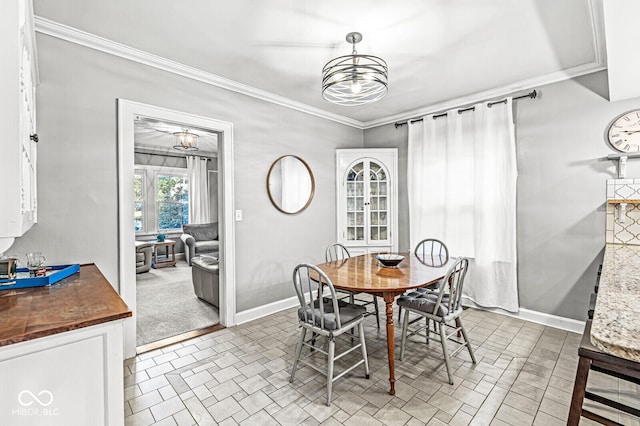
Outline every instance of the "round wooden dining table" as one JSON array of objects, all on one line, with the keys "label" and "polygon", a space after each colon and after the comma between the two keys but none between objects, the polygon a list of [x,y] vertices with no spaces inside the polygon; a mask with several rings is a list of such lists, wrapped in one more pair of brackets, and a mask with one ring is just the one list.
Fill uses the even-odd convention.
[{"label": "round wooden dining table", "polygon": [[429,266],[416,257],[413,253],[401,253],[406,258],[396,267],[390,268],[382,266],[375,257],[375,254],[367,254],[317,265],[330,279],[335,288],[371,294],[383,297],[386,307],[386,326],[389,370],[390,394],[395,395],[394,339],[393,304],[395,297],[402,294],[408,290],[426,286],[443,279],[450,265],[454,263],[456,259],[450,259],[449,262],[440,267]]}]

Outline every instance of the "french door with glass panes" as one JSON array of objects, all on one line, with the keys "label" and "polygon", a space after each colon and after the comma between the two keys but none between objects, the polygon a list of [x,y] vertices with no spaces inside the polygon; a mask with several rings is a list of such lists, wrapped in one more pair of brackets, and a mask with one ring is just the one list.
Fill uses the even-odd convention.
[{"label": "french door with glass panes", "polygon": [[341,149],[337,151],[338,241],[347,247],[352,256],[366,253],[398,251],[397,232],[397,149]]}]

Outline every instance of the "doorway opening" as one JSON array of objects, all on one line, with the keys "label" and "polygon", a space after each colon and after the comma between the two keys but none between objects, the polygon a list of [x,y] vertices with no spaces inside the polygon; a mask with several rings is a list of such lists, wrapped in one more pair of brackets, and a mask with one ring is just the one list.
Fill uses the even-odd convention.
[{"label": "doorway opening", "polygon": [[[124,100],[118,100],[119,227],[119,292],[134,314],[132,319],[125,323],[125,356],[129,358],[153,345],[166,344],[192,337],[215,328],[214,322],[219,318],[219,327],[233,325],[235,313],[235,239],[233,216],[233,133],[231,124],[208,118]],[[184,258],[191,245],[181,236],[188,226],[215,226],[217,240],[211,250],[197,254],[216,260],[218,287],[215,302],[210,297],[197,292],[192,276],[191,256]],[[185,153],[173,149],[173,130],[182,131],[187,128],[201,135],[198,156],[208,158],[204,172],[200,172],[201,179],[187,173]],[[204,196],[207,213],[196,213],[192,203]],[[199,186],[189,186],[189,175],[192,182],[200,181],[207,186],[209,198],[197,191]],[[152,259],[145,264],[145,259],[150,250]],[[194,167],[192,158],[189,171]]]}]

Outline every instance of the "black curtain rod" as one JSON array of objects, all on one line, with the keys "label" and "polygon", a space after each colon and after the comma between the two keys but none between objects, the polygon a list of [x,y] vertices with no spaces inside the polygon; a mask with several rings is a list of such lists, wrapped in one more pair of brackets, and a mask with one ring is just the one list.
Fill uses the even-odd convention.
[{"label": "black curtain rod", "polygon": [[[524,98],[535,99],[537,96],[537,92],[535,89],[530,92],[524,95],[513,97],[513,100],[524,99]],[[413,123],[416,122],[423,121],[423,118],[413,118],[415,119],[410,119],[401,122],[397,122],[394,124],[396,128],[405,125],[409,122]],[[472,111],[476,109],[473,105],[472,107],[462,108],[458,110],[459,115],[460,114],[467,111]],[[493,105],[502,103],[506,103],[507,99],[496,101],[487,103],[490,108]],[[447,116],[446,112],[438,114],[432,116],[434,119]]]}]

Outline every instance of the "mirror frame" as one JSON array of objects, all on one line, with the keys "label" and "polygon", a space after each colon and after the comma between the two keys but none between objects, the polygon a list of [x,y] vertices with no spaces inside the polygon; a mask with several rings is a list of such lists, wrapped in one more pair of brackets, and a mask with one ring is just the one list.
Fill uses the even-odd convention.
[{"label": "mirror frame", "polygon": [[[266,180],[267,193],[272,204],[276,209],[283,213],[287,214],[292,215],[300,213],[306,209],[311,203],[313,199],[315,192],[315,180],[314,175],[308,163],[297,155],[287,154],[279,157],[272,163],[269,169]],[[278,163],[282,159],[286,157],[293,157],[300,161],[304,165],[308,172],[310,177],[311,183],[311,190],[307,202],[298,210],[294,212],[289,212],[282,209],[275,201],[271,192],[269,184],[271,175],[274,168]]]}]

